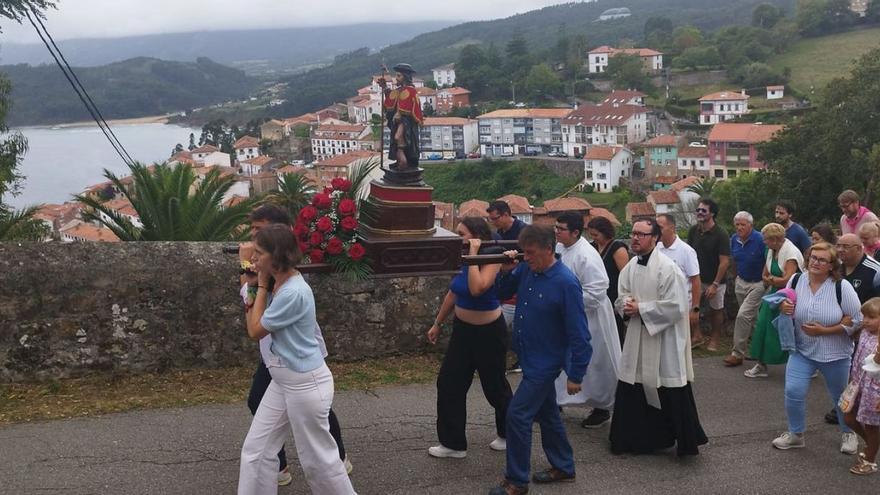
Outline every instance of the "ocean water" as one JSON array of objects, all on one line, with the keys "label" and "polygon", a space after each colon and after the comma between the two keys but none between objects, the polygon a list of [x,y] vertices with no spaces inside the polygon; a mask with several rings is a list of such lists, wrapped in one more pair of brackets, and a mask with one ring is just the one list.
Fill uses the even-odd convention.
[{"label": "ocean water", "polygon": [[[26,176],[22,192],[18,197],[5,196],[3,200],[17,208],[43,203],[59,203],[69,200],[89,186],[105,181],[102,170],[107,169],[118,175],[128,175],[128,168],[96,125],[86,127],[65,127],[61,128],[35,127],[17,129],[27,137],[30,149],[24,158],[19,171]],[[128,124],[112,126],[114,132],[133,159],[148,164],[163,161],[169,157],[174,146],[179,143],[186,147],[193,132],[197,140],[201,130],[165,124]]]}]

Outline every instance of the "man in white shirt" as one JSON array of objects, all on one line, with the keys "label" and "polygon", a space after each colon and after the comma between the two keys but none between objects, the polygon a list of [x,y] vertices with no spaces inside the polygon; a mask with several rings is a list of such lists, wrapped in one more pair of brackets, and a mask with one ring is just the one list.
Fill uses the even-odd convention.
[{"label": "man in white shirt", "polygon": [[696,252],[690,245],[680,239],[676,232],[676,220],[672,214],[659,214],[656,220],[661,230],[661,236],[660,241],[657,245],[657,250],[673,260],[680,269],[688,281],[689,317],[689,322],[692,327],[699,324],[701,287],[699,264]]}]

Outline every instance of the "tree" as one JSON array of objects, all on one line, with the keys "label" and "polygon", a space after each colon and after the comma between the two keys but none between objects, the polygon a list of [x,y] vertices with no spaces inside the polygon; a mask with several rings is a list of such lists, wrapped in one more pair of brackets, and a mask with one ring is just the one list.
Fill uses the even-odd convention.
[{"label": "tree", "polygon": [[686,49],[677,57],[673,61],[673,67],[680,68],[688,68],[695,69],[703,67],[716,67],[722,65],[722,60],[717,48],[713,46],[705,46],[703,47],[695,47]]},{"label": "tree", "polygon": [[187,149],[190,151],[196,148],[194,133],[190,133],[189,138],[189,143]]},{"label": "tree", "polygon": [[824,34],[830,30],[831,22],[827,15],[829,10],[829,4],[828,0],[798,0],[797,4],[796,19],[797,24],[801,33],[806,36],[815,36]]},{"label": "tree", "polygon": [[784,17],[783,12],[775,6],[770,4],[760,4],[753,9],[751,26],[760,28],[769,29],[775,26],[779,20]]},{"label": "tree", "polygon": [[516,32],[506,45],[506,51],[509,58],[521,57],[529,55],[527,42],[522,32]]},{"label": "tree", "polygon": [[291,218],[296,218],[301,208],[308,204],[316,191],[313,182],[302,173],[291,173],[283,175],[279,181],[279,190],[270,192],[267,196],[267,200],[286,209]]},{"label": "tree", "polygon": [[0,205],[0,241],[39,241],[44,239],[49,235],[50,231],[44,223],[33,216],[39,208],[34,206],[18,210],[12,210]]},{"label": "tree", "polygon": [[710,177],[704,177],[698,182],[692,185],[687,188],[688,191],[696,194],[701,197],[708,197],[712,195],[716,186],[718,182],[716,178]]},{"label": "tree", "polygon": [[0,4],[0,16],[13,20],[19,23],[26,17],[28,12],[34,14],[45,20],[44,11],[50,8],[56,8],[57,0],[3,0]]},{"label": "tree", "polygon": [[425,86],[427,87],[435,90],[439,88],[437,82],[432,79],[425,82]]},{"label": "tree", "polygon": [[668,38],[674,29],[672,20],[665,17],[650,17],[645,23],[643,33],[644,38],[650,45],[653,41],[655,43],[662,40],[668,40]]},{"label": "tree", "polygon": [[697,28],[693,26],[682,26],[677,28],[676,28],[672,35],[672,42],[673,46],[676,50],[681,51],[701,45],[703,42],[703,37],[701,31]]},{"label": "tree", "polygon": [[184,151],[184,149],[181,143],[177,143],[174,148],[173,148],[170,156],[174,156],[175,154],[180,153]]},{"label": "tree", "polygon": [[138,227],[125,217],[106,207],[103,202],[88,196],[79,195],[75,198],[88,208],[82,215],[85,220],[98,222],[104,225],[123,241],[229,241],[244,238],[246,233],[240,227],[245,223],[254,201],[247,200],[235,205],[226,207],[222,205],[223,198],[236,180],[231,176],[221,177],[219,170],[213,169],[199,183],[191,167],[180,164],[170,167],[159,163],[149,168],[139,163],[129,166],[134,184],[128,189],[117,176],[108,170],[103,173],[122,193],[138,214],[143,227]]},{"label": "tree", "polygon": [[767,64],[760,62],[755,62],[740,68],[735,75],[734,80],[741,83],[745,87],[752,87],[750,88],[779,84],[783,84],[788,81],[785,76]]},{"label": "tree", "polygon": [[532,66],[527,76],[523,82],[524,89],[529,98],[540,100],[559,95],[562,89],[562,84],[557,75],[545,63]]},{"label": "tree", "polygon": [[646,92],[653,92],[654,88],[650,78],[646,74],[641,58],[637,56],[623,55],[617,55],[610,57],[606,73],[613,81],[616,88],[625,89],[635,89]]}]

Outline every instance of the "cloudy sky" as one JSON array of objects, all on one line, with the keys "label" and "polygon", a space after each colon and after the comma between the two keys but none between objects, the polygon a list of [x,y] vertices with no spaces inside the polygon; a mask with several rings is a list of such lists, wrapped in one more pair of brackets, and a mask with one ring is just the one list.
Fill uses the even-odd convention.
[{"label": "cloudy sky", "polygon": [[[564,2],[559,0],[410,0],[401,2],[368,0],[248,0],[59,0],[58,10],[47,12],[48,28],[56,39],[87,38],[209,30],[336,25],[378,21],[439,20],[482,20],[504,17]],[[0,42],[31,43],[39,41],[28,21],[22,25],[3,19]]]}]

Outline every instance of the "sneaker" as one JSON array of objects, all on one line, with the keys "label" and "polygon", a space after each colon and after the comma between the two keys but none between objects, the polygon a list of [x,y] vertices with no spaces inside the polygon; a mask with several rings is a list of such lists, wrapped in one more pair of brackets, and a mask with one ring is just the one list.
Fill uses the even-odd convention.
[{"label": "sneaker", "polygon": [[610,421],[611,417],[611,413],[607,410],[595,408],[587,418],[582,421],[581,426],[587,429],[596,429],[601,427]]},{"label": "sneaker", "polygon": [[277,482],[279,486],[286,486],[292,483],[292,476],[289,470],[289,467],[285,467],[283,470],[279,471],[278,476]]},{"label": "sneaker", "polygon": [[794,448],[801,448],[805,447],[804,437],[803,433],[797,433],[785,432],[771,442],[774,447],[781,450],[786,450]]},{"label": "sneaker", "polygon": [[343,460],[346,471],[346,473],[350,475],[351,474],[353,470],[353,466],[349,459],[346,457],[347,458]]},{"label": "sneaker", "polygon": [[858,438],[854,432],[848,432],[842,434],[840,452],[847,455],[855,455],[858,450]]},{"label": "sneaker", "polygon": [[834,425],[838,425],[839,423],[836,408],[830,410],[830,412],[826,413],[824,417],[824,421],[829,424]]},{"label": "sneaker", "polygon": [[429,455],[439,458],[465,458],[467,454],[467,451],[460,451],[447,448],[441,444],[436,446],[431,446],[428,450]]},{"label": "sneaker", "polygon": [[507,371],[509,373],[521,373],[522,371],[519,361],[517,360],[514,364],[509,367]]},{"label": "sneaker", "polygon": [[506,451],[506,439],[497,437],[489,444],[490,449],[496,451]]},{"label": "sneaker", "polygon": [[744,376],[750,378],[764,378],[768,377],[767,366],[759,363],[744,372]]}]

